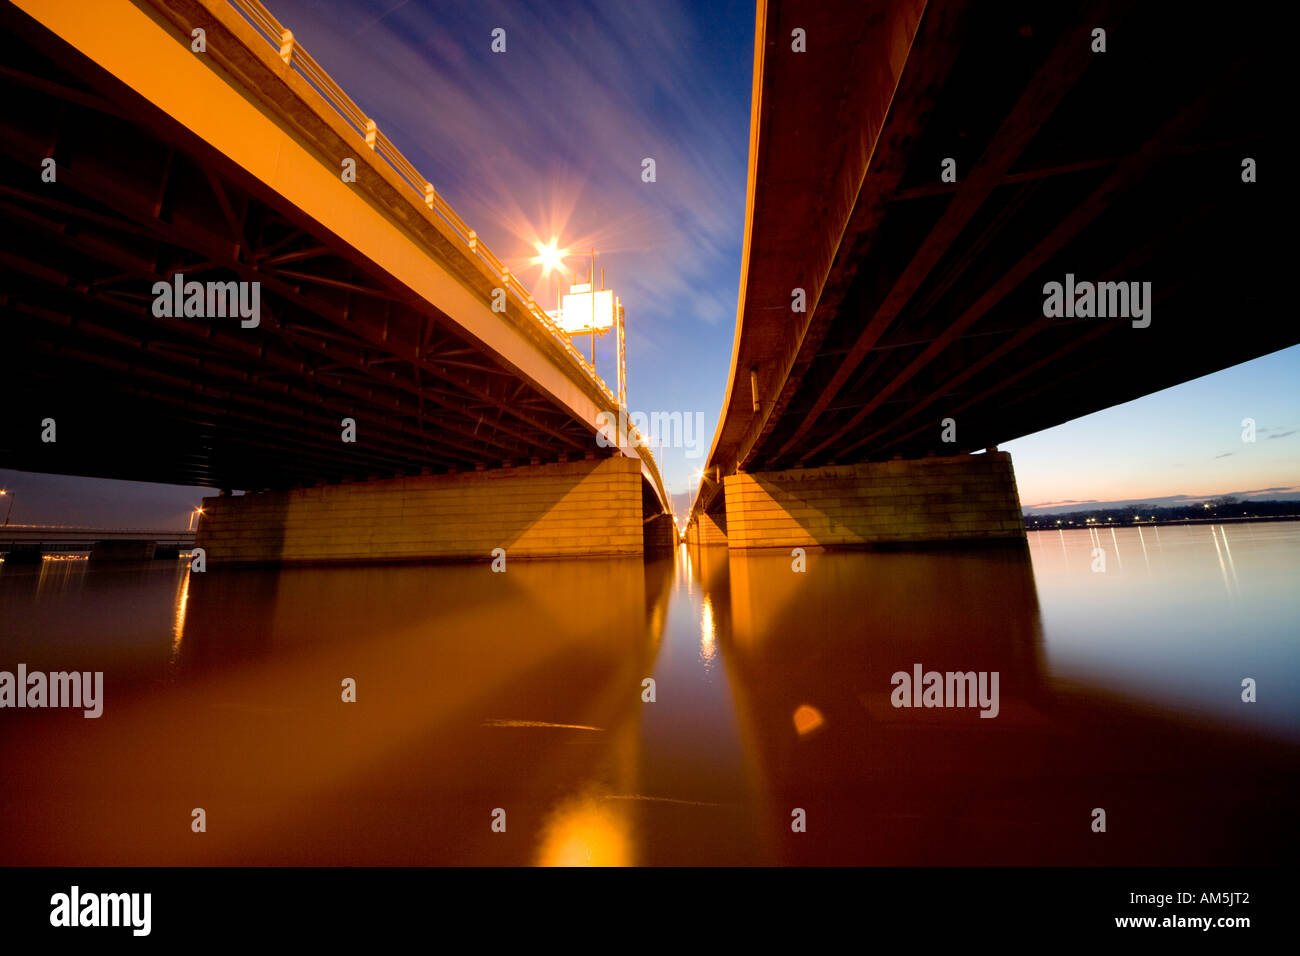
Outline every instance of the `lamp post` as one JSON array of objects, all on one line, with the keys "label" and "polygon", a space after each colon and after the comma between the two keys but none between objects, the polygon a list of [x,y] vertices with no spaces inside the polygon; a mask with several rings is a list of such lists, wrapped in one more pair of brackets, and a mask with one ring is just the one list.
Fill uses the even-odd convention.
[{"label": "lamp post", "polygon": [[[552,268],[557,271],[556,284],[556,314],[561,326],[561,330],[578,352],[575,339],[581,332],[576,330],[577,322],[566,322],[563,318],[563,299],[561,294],[559,273],[565,271],[563,264],[565,259],[576,255],[590,258],[589,281],[587,285],[591,308],[591,321],[590,325],[591,345],[590,359],[592,370],[596,371],[596,340],[598,332],[596,295],[605,291],[604,268],[600,272],[600,288],[597,288],[596,251],[594,247],[585,253],[556,248],[557,240],[553,239],[549,244],[535,243],[538,254],[531,260],[532,264],[541,264],[544,279]],[[615,296],[611,304],[612,313],[611,320],[616,332],[618,377],[618,405],[621,410],[626,410],[626,362],[624,319],[622,305]]]},{"label": "lamp post", "polygon": [[8,526],[15,495],[5,490],[0,490],[0,496],[7,497],[9,500],[4,525]]},{"label": "lamp post", "polygon": [[[594,248],[586,253],[577,253],[567,250],[555,251],[553,241],[550,246],[538,246],[540,255],[534,259],[533,263],[540,263],[546,268],[562,269],[563,260],[573,255],[589,255],[591,260],[588,289],[591,301],[591,366],[595,370],[595,355],[597,331],[596,326],[596,252]],[[557,275],[557,310],[562,309],[560,290],[558,285],[559,279]]]}]

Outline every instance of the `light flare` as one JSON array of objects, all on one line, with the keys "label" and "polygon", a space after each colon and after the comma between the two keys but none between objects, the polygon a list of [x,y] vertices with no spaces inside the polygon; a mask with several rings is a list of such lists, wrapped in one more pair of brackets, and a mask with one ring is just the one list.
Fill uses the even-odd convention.
[{"label": "light flare", "polygon": [[563,259],[571,253],[567,248],[562,249],[558,248],[557,240],[553,239],[548,243],[535,242],[534,246],[539,254],[530,260],[532,265],[542,265],[542,276],[546,277],[553,271],[564,272]]}]

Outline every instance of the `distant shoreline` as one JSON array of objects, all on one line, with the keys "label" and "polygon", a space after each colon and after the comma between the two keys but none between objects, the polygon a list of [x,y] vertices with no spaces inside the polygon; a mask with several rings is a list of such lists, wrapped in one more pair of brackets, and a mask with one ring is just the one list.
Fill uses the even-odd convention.
[{"label": "distant shoreline", "polygon": [[1300,513],[1291,515],[1265,515],[1228,517],[1164,518],[1135,520],[1092,520],[1075,518],[1071,519],[1056,518],[1055,516],[1033,518],[1026,516],[1026,531],[1046,531],[1062,529],[1069,527],[1076,529],[1103,527],[1139,527],[1262,522],[1279,522],[1300,521]]}]

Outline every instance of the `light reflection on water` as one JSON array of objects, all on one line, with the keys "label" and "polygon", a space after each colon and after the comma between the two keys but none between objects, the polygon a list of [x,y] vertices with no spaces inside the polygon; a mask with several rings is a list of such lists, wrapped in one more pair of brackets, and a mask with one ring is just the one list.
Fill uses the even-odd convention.
[{"label": "light reflection on water", "polygon": [[[18,770],[0,793],[0,863],[526,863],[593,865],[688,863],[1172,863],[1281,861],[1294,851],[1300,668],[1296,639],[1300,523],[1031,532],[1027,549],[807,554],[807,573],[794,573],[789,555],[682,548],[674,560],[513,562],[505,575],[474,565],[189,572],[186,562],[96,566],[78,562],[0,568],[1,668],[105,670],[106,707],[99,721],[53,710],[1,710],[0,762]],[[890,675],[912,669],[1000,672],[1000,715],[982,720],[975,709],[892,707]],[[1112,832],[1092,834],[1090,810],[1107,806]],[[190,809],[205,807],[210,831],[190,833]],[[1241,678],[1257,678],[1259,702],[1240,702]],[[343,678],[356,680],[357,703],[339,700]],[[803,810],[808,832],[790,830],[794,811]]]},{"label": "light reflection on water", "polygon": [[[1107,552],[1106,571],[1092,572],[1093,550],[1085,531],[1030,533],[1029,539],[1050,667],[1055,677],[1097,682],[1108,689],[1161,703],[1185,713],[1237,722],[1296,737],[1300,726],[1300,523],[1244,523],[1113,529],[1096,532]],[[1241,680],[1247,676],[1258,681],[1259,701],[1248,707],[1241,705]]]}]

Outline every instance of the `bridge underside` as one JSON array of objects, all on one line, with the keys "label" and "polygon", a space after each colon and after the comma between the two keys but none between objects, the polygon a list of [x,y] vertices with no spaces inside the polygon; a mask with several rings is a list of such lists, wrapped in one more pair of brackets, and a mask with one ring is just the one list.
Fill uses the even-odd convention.
[{"label": "bridge underside", "polygon": [[[719,516],[733,529],[732,476],[968,453],[1005,442],[1295,344],[1300,336],[1280,293],[1284,249],[1272,227],[1286,177],[1262,172],[1286,164],[1280,146],[1284,63],[1276,36],[1252,17],[1223,17],[1210,51],[1199,20],[1169,16],[1159,5],[924,2],[889,0],[801,5],[772,0],[761,6],[756,155],[751,155],[752,204],[743,297],[729,394],[693,514]],[[1143,296],[1143,314],[1048,317],[1046,284],[1117,282]],[[808,53],[791,53],[789,37],[796,26],[808,33]],[[794,288],[806,291],[807,312],[791,311]],[[1247,158],[1257,163],[1258,181],[1242,181]],[[1105,51],[1095,50],[1098,28],[1105,30]]]},{"label": "bridge underside", "polygon": [[[971,451],[1004,442],[1294,344],[1300,332],[1278,307],[1284,251],[1272,227],[1283,177],[1261,172],[1257,182],[1243,183],[1243,158],[1253,158],[1261,171],[1277,164],[1281,65],[1258,22],[1227,17],[1212,54],[1202,45],[1204,24],[1144,4],[931,4],[925,10],[852,208],[844,210],[844,233],[812,301],[797,355],[773,396],[762,429],[740,460],[750,470]],[[839,169],[781,145],[793,117],[780,104],[799,87],[790,56],[772,52],[766,61],[779,85],[766,132],[774,140],[768,204],[756,211],[755,255],[761,264],[793,256],[786,270],[762,269],[747,289],[747,309],[790,303],[788,272],[813,263],[797,251],[800,235],[818,221],[813,204],[803,216],[779,216]],[[1045,283],[1066,281],[1067,273],[1077,280],[1151,283],[1150,319],[1045,317]],[[788,195],[781,165],[802,171],[803,197]],[[1093,29],[1107,28],[1107,52],[1093,52]],[[841,94],[855,94],[856,76],[840,71]],[[943,159],[955,159],[955,183],[941,181]],[[942,419],[956,421],[956,442],[944,442]],[[829,110],[813,122],[834,123],[844,118]],[[782,4],[773,35],[786,36]]]},{"label": "bridge underside", "polygon": [[[589,427],[447,320],[438,309],[55,37],[6,4],[0,50],[0,306],[5,332],[0,357],[0,464],[16,469],[238,489],[264,489],[582,459],[597,450]],[[261,283],[258,327],[244,327],[239,319],[158,318],[152,313],[154,282],[171,282],[178,273],[187,281]],[[57,442],[41,441],[45,418],[56,420]],[[42,181],[42,160],[56,159],[56,181]],[[343,441],[344,418],[354,419],[356,442]]]},{"label": "bridge underside", "polygon": [[[520,300],[495,301],[504,281],[430,209],[230,7],[189,4],[106,2],[88,9],[66,4],[32,7],[45,26],[8,4],[0,4],[0,307],[6,337],[0,353],[0,465],[22,470],[252,491],[213,500],[197,534],[211,564],[485,558],[497,547],[514,557],[654,553],[675,537],[655,466],[634,450],[600,447],[594,436],[596,412],[612,410],[600,387]],[[255,313],[194,316],[159,313],[157,283],[190,297],[189,283],[239,291]],[[189,50],[189,17],[204,23],[209,45],[202,56]],[[342,177],[339,156],[353,158],[355,178]]]}]

